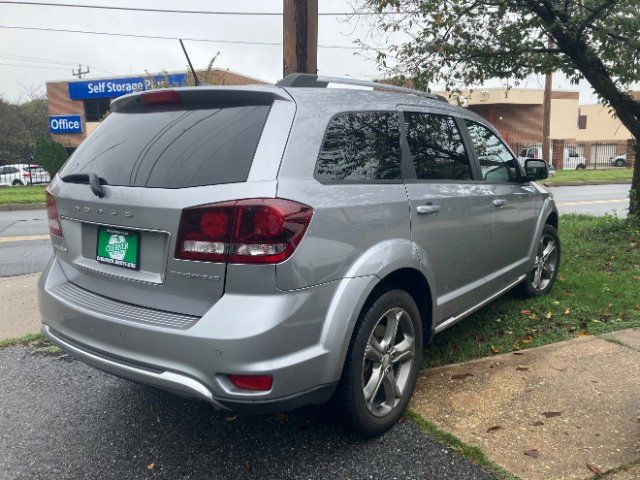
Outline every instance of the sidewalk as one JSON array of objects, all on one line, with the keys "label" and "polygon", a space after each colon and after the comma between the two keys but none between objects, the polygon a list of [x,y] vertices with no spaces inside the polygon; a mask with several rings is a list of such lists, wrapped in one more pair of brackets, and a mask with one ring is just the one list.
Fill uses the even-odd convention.
[{"label": "sidewalk", "polygon": [[438,427],[452,433],[466,443],[479,447],[497,464],[522,478],[531,480],[584,479],[615,469],[621,470],[606,477],[618,480],[640,479],[640,417],[640,329],[632,329],[598,337],[588,337],[519,352],[423,371],[420,377],[411,409]]},{"label": "sidewalk", "polygon": [[41,326],[40,315],[37,303],[37,283],[40,273],[28,275],[9,277],[0,277],[0,340],[22,336],[26,334],[39,332]]}]

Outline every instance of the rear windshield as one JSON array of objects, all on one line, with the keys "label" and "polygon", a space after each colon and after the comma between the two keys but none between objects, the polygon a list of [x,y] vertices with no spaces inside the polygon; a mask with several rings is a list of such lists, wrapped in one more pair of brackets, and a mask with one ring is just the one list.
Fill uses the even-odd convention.
[{"label": "rear windshield", "polygon": [[206,108],[191,109],[166,107],[162,109],[146,107],[137,107],[131,110],[111,113],[105,120],[77,149],[60,172],[60,176],[95,173],[110,185],[167,188],[179,188],[246,181],[259,140],[271,105],[210,105]]}]

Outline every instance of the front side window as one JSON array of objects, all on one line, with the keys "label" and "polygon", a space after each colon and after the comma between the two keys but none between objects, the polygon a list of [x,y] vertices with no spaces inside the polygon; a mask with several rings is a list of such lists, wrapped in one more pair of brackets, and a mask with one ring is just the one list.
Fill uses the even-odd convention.
[{"label": "front side window", "polygon": [[472,175],[471,165],[460,134],[453,118],[442,115],[413,112],[405,112],[406,135],[417,179],[432,180],[472,180]]},{"label": "front side window", "polygon": [[483,177],[487,182],[494,183],[500,183],[518,181],[520,177],[517,161],[501,140],[490,130],[486,127],[478,123],[469,120],[465,120],[471,140],[477,154]]},{"label": "front side window", "polygon": [[401,153],[398,115],[394,112],[349,112],[336,115],[330,122],[325,134],[316,167],[316,178],[321,181],[341,181],[350,182],[396,180],[400,179],[400,163]]}]

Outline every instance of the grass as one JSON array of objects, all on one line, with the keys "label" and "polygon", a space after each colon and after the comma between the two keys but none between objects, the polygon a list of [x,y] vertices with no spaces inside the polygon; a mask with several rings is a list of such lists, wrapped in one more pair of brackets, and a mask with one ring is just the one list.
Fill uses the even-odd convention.
[{"label": "grass", "polygon": [[483,451],[476,447],[468,445],[464,443],[454,435],[440,429],[414,412],[408,411],[406,416],[416,423],[421,429],[434,438],[443,445],[455,451],[468,460],[482,466],[487,470],[494,474],[499,480],[519,480],[519,478],[505,470],[490,460]]},{"label": "grass", "polygon": [[20,337],[5,339],[0,339],[0,348],[17,345],[26,345],[32,342],[42,342],[46,340],[46,338],[43,334],[39,333],[31,333]]},{"label": "grass", "polygon": [[558,170],[554,175],[541,182],[542,184],[552,186],[557,184],[586,183],[613,182],[631,182],[633,171],[631,168],[612,168],[608,169],[597,169],[575,170]]},{"label": "grass", "polygon": [[599,217],[564,215],[560,221],[562,252],[560,272],[555,285],[547,295],[533,299],[523,299],[509,293],[478,312],[434,338],[434,343],[425,350],[424,367],[432,367],[530,348],[583,336],[593,335],[640,326],[640,226],[612,216]]},{"label": "grass", "polygon": [[20,186],[4,187],[0,188],[0,205],[13,204],[24,204],[45,203],[45,185],[34,185],[32,186]]}]

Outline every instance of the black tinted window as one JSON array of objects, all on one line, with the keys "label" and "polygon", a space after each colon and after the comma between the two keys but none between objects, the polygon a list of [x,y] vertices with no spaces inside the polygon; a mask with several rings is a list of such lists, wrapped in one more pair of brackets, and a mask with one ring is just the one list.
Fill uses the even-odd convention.
[{"label": "black tinted window", "polygon": [[399,124],[397,114],[393,112],[356,112],[340,114],[332,119],[326,131],[316,168],[316,177],[321,181],[358,181],[391,180],[400,179],[400,159]]},{"label": "black tinted window", "polygon": [[472,175],[471,165],[462,141],[460,133],[453,119],[449,116],[412,112],[405,112],[407,139],[418,179],[459,180],[472,180]]},{"label": "black tinted window", "polygon": [[472,121],[465,120],[471,140],[477,155],[483,177],[487,182],[496,183],[515,181],[519,179],[519,172],[516,160],[509,150],[493,132],[484,126]]},{"label": "black tinted window", "polygon": [[220,105],[197,109],[169,108],[164,109],[141,107],[133,111],[114,112],[79,146],[60,173],[62,177],[72,174],[85,174],[94,173],[103,178],[111,185],[141,186],[169,188],[176,188],[246,181],[256,148],[269,111],[269,105]]}]

